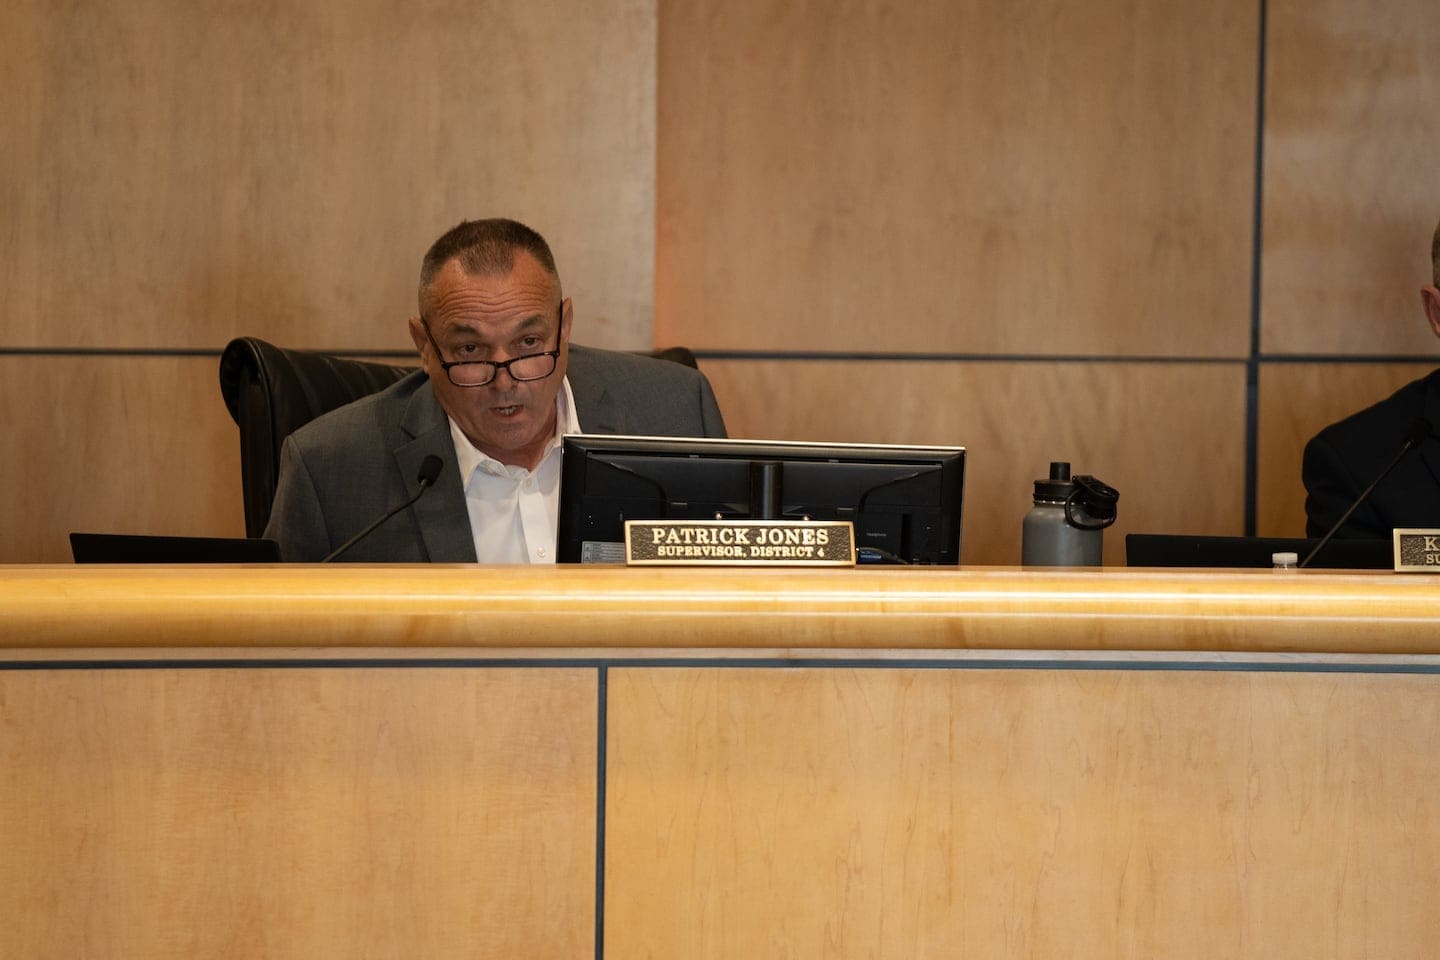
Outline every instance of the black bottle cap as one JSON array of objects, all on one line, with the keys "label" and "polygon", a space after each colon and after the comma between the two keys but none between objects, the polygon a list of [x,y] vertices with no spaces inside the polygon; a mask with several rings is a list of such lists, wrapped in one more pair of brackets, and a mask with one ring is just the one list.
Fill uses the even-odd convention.
[{"label": "black bottle cap", "polygon": [[1049,469],[1049,478],[1034,481],[1034,499],[1059,502],[1065,501],[1074,491],[1075,487],[1070,478],[1070,463],[1065,461],[1051,461]]}]

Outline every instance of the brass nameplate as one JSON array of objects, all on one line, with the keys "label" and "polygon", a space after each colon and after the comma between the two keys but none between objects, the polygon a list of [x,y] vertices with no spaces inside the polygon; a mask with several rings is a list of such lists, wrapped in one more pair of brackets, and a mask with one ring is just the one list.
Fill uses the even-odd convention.
[{"label": "brass nameplate", "polygon": [[625,522],[625,543],[626,563],[633,565],[742,565],[851,566],[855,564],[852,523],[823,521],[709,520],[659,521],[634,520]]},{"label": "brass nameplate", "polygon": [[1393,533],[1394,569],[1398,572],[1417,572],[1440,573],[1440,529],[1395,529]]}]

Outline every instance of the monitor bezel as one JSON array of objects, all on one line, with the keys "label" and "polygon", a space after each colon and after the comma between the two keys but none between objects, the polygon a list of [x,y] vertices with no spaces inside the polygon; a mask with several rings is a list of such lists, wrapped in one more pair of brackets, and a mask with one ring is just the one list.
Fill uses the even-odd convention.
[{"label": "monitor bezel", "polygon": [[628,453],[681,457],[710,455],[739,460],[769,459],[802,461],[811,463],[832,461],[862,463],[868,460],[899,465],[912,464],[958,471],[959,500],[955,512],[955,565],[959,563],[963,546],[965,473],[967,450],[963,445],[914,444],[738,438],[709,438],[619,434],[581,434],[565,434],[562,440],[563,458],[556,531],[556,556],[559,563],[579,563],[563,537],[571,524],[567,512],[574,507],[566,493],[565,474],[573,468],[577,458],[589,458],[591,454]]}]

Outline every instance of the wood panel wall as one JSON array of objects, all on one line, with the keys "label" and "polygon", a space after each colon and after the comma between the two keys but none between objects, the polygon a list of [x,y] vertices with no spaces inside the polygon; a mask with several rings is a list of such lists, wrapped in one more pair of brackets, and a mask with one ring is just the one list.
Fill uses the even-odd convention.
[{"label": "wood panel wall", "polygon": [[5,290],[0,340],[6,463],[0,467],[0,561],[68,560],[68,530],[242,535],[237,435],[220,398],[216,376],[219,351],[231,337],[254,334],[287,346],[350,351],[406,351],[420,258],[434,237],[465,217],[507,215],[525,220],[551,238],[567,289],[577,303],[576,338],[595,345],[640,348],[650,344],[653,276],[655,5],[647,0],[521,0],[343,3],[336,0],[212,5],[167,0],[49,4],[26,0],[6,7],[0,90],[0,289]]},{"label": "wood panel wall", "polygon": [[1377,11],[1339,2],[1227,0],[1206,6],[1113,0],[1101,2],[961,3],[800,5],[754,0],[718,10],[703,2],[667,2],[660,21],[656,338],[701,348],[734,434],[963,443],[972,453],[963,559],[981,563],[1014,563],[1031,481],[1059,458],[1120,488],[1120,521],[1107,535],[1106,562],[1122,562],[1124,532],[1302,535],[1305,521],[1298,465],[1304,441],[1327,422],[1377,400],[1424,369],[1435,348],[1419,311],[1417,289],[1429,277],[1429,238],[1440,209],[1437,41],[1440,29],[1421,0],[1400,0]]},{"label": "wood panel wall", "polygon": [[[736,435],[961,443],[972,449],[966,562],[1012,563],[1030,481],[1060,458],[1121,488],[1121,521],[1107,536],[1107,560],[1118,563],[1125,531],[1294,534],[1304,529],[1297,461],[1305,438],[1332,418],[1375,401],[1435,361],[1415,290],[1429,277],[1428,240],[1440,211],[1438,27],[1426,0],[1393,0],[1377,11],[1336,0],[1233,0],[1178,6],[1151,0],[902,3],[657,0],[396,3],[187,6],[175,0],[49,5],[27,0],[7,10],[0,157],[0,362],[4,437],[28,459],[0,466],[0,561],[65,559],[65,533],[78,527],[235,535],[241,528],[233,430],[212,382],[219,347],[239,333],[320,349],[403,352],[418,257],[435,235],[465,215],[515,214],[549,235],[578,310],[577,340],[609,347],[686,344],[700,351]],[[157,430],[191,441],[182,475],[197,489],[173,497],[176,463],[153,458]]]}]

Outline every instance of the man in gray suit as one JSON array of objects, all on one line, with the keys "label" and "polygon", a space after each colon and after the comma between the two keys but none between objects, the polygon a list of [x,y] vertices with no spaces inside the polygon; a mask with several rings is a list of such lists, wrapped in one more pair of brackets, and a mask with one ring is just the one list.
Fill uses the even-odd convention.
[{"label": "man in gray suit", "polygon": [[572,301],[563,296],[552,253],[542,237],[521,223],[496,219],[463,222],[436,241],[422,262],[418,315],[408,323],[423,368],[383,391],[325,415],[296,431],[284,442],[276,497],[265,535],[278,541],[287,561],[318,561],[385,512],[419,494],[421,465],[431,455],[443,464],[432,489],[344,553],[343,560],[374,562],[553,562],[562,434],[582,433],[724,437],[724,424],[709,383],[697,370],[668,361],[571,345]]}]

